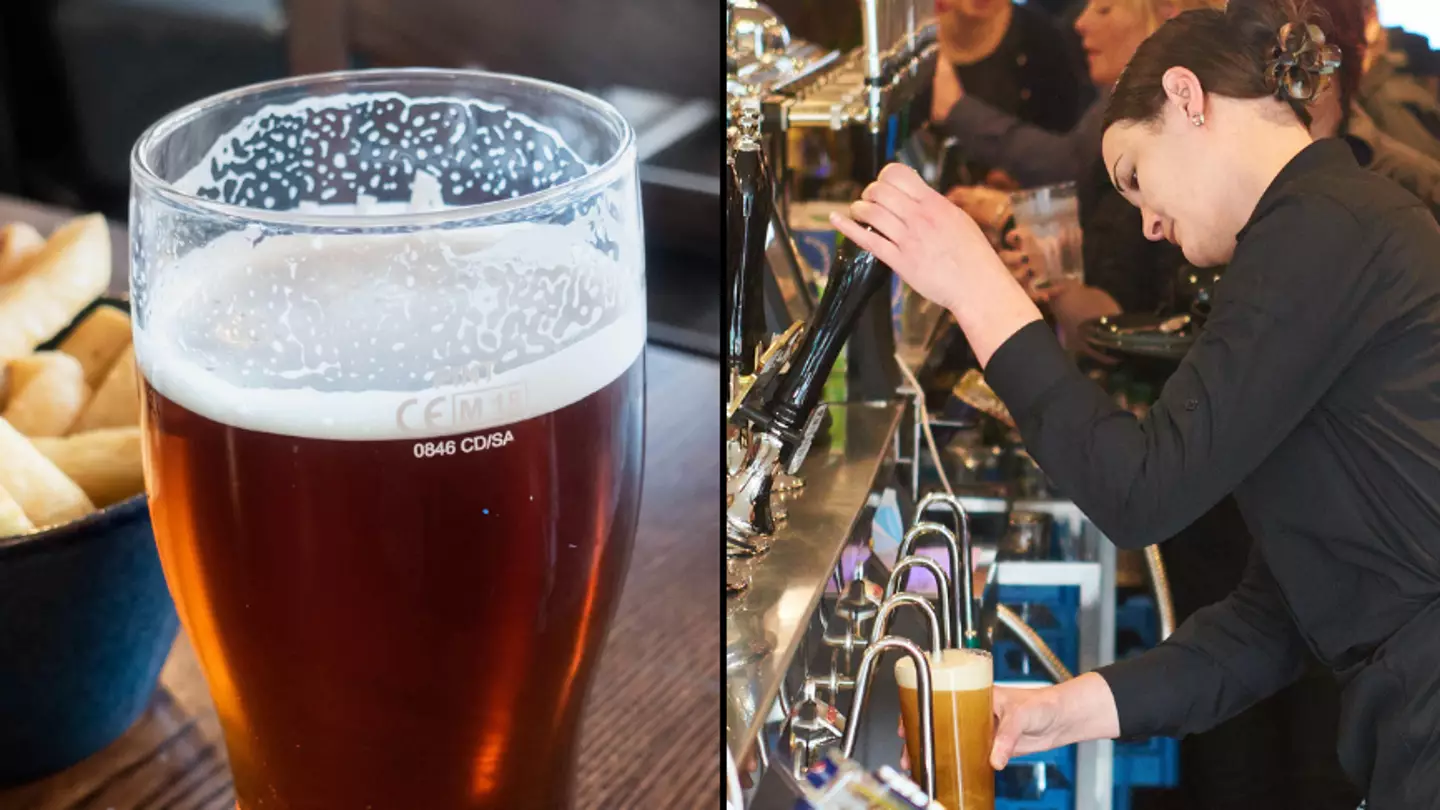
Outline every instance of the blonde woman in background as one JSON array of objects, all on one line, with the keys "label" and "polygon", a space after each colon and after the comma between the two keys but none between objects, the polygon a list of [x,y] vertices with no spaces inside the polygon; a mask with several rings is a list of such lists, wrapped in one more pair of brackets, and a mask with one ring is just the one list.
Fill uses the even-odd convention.
[{"label": "blonde woman in background", "polygon": [[[1162,22],[1190,8],[1223,7],[1223,0],[1091,0],[1074,25],[1081,40],[1091,81],[1099,95],[1072,129],[1062,133],[1035,126],[990,104],[985,99],[969,91],[955,71],[936,70],[931,109],[932,124],[944,134],[956,139],[966,158],[1001,169],[1022,186],[1029,187],[1076,180],[1100,155],[1102,114],[1110,89],[1137,48]],[[956,4],[970,0],[953,0]]]}]

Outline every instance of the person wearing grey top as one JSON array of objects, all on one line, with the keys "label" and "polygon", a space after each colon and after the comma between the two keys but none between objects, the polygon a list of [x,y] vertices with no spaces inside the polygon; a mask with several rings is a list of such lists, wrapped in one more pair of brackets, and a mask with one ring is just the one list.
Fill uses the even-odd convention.
[{"label": "person wearing grey top", "polygon": [[1102,117],[1111,87],[1140,43],[1165,20],[1187,9],[1224,5],[1220,0],[1090,0],[1074,26],[1082,40],[1091,77],[1100,95],[1072,130],[1061,134],[1030,125],[968,94],[953,71],[936,71],[932,96],[932,123],[940,132],[957,140],[969,159],[1002,169],[1022,186],[1037,186],[1078,180],[1100,154]]}]

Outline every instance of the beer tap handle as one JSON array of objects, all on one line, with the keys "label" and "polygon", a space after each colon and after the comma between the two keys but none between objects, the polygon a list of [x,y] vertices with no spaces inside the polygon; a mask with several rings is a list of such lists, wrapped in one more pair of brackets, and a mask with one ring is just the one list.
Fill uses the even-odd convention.
[{"label": "beer tap handle", "polygon": [[936,578],[939,607],[939,619],[941,627],[942,644],[947,648],[958,648],[959,644],[953,623],[953,612],[951,604],[951,579],[935,561],[919,555],[912,555],[899,560],[892,572],[885,589],[882,604],[901,591],[900,582],[902,577],[907,578],[909,568],[919,567],[927,570]]},{"label": "beer tap handle", "polygon": [[758,135],[758,127],[749,112],[743,116],[741,131],[734,140],[727,174],[730,186],[727,190],[727,250],[730,311],[729,315],[727,356],[729,363],[743,375],[753,375],[756,369],[756,357],[765,337],[764,289],[765,253],[771,220],[775,207],[773,181]]},{"label": "beer tap handle", "polygon": [[922,498],[916,509],[916,520],[918,524],[926,510],[933,504],[945,505],[954,513],[959,534],[958,545],[961,560],[960,571],[961,578],[955,582],[958,612],[958,624],[965,648],[979,648],[979,629],[977,625],[975,610],[973,539],[968,513],[960,499],[950,492],[932,492]]},{"label": "beer tap handle", "polygon": [[835,619],[822,635],[822,641],[826,645],[848,653],[866,647],[869,639],[865,629],[867,623],[873,621],[883,600],[883,591],[876,585],[864,579],[862,566],[856,565],[853,576],[849,583],[842,586],[834,608]]},{"label": "beer tap handle", "polygon": [[792,361],[789,371],[780,379],[770,411],[774,428],[792,432],[797,431],[810,417],[819,401],[825,381],[849,335],[870,298],[889,284],[891,270],[872,255],[847,239],[839,248],[826,287],[812,323]]},{"label": "beer tap handle", "polygon": [[[904,559],[913,555],[918,539],[928,534],[939,535],[948,548],[950,584],[954,589],[954,598],[950,603],[952,614],[952,626],[960,629],[959,647],[969,649],[979,648],[980,643],[972,622],[966,625],[964,608],[971,604],[971,597],[966,588],[972,588],[970,575],[955,534],[942,524],[921,521],[914,524],[903,536],[897,552],[897,559]],[[904,575],[898,585],[902,591],[908,586],[908,573],[900,572]]]},{"label": "beer tap handle", "polygon": [[856,680],[855,692],[846,721],[841,751],[846,758],[852,757],[857,742],[861,716],[868,702],[869,688],[875,666],[883,654],[890,650],[899,650],[912,660],[916,672],[917,698],[921,739],[921,766],[924,771],[923,787],[927,795],[933,798],[935,794],[935,756],[932,681],[930,663],[918,646],[908,639],[896,637],[885,637],[877,640],[868,647],[862,658]]},{"label": "beer tap handle", "polygon": [[892,614],[901,606],[910,605],[920,611],[927,621],[932,654],[938,659],[943,653],[940,628],[934,609],[927,598],[911,593],[900,592],[891,596],[882,604],[872,629],[869,647],[873,648],[878,641],[886,635]]}]

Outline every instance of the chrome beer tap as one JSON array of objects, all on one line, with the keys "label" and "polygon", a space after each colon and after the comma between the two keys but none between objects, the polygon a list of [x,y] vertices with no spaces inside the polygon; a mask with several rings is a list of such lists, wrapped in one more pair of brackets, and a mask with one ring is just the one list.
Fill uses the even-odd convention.
[{"label": "chrome beer tap", "polygon": [[913,593],[901,592],[892,595],[883,603],[872,630],[869,647],[872,647],[884,637],[889,627],[889,622],[896,610],[903,606],[909,605],[919,610],[926,621],[929,631],[931,652],[938,659],[944,648],[942,641],[941,627],[934,609],[929,600],[922,596]]},{"label": "chrome beer tap", "polygon": [[755,374],[759,354],[765,335],[765,320],[763,292],[763,274],[765,270],[765,250],[775,204],[773,180],[762,146],[759,128],[759,112],[747,108],[742,114],[728,154],[727,189],[727,277],[730,306],[728,324],[727,363],[733,377],[745,378]]},{"label": "chrome beer tap", "polygon": [[[940,535],[949,552],[949,585],[953,590],[953,598],[949,602],[953,627],[958,628],[958,646],[964,648],[977,648],[981,646],[973,619],[973,598],[967,588],[972,576],[967,574],[965,561],[969,557],[967,548],[963,550],[954,533],[942,524],[921,521],[914,524],[903,536],[896,557],[903,560],[913,555],[918,539],[928,534]],[[899,586],[902,590],[908,586],[908,574],[899,580]],[[972,615],[967,622],[967,612]]]},{"label": "chrome beer tap", "polygon": [[953,564],[957,549],[959,554],[959,578],[955,579],[955,564],[951,568],[952,582],[956,589],[957,626],[960,630],[959,647],[976,648],[980,646],[979,631],[975,612],[973,541],[968,514],[959,498],[948,492],[933,492],[924,496],[917,506],[915,521],[919,525],[930,506],[936,504],[948,507],[954,514],[959,533],[958,544],[946,539],[951,551]]},{"label": "chrome beer tap", "polygon": [[834,620],[826,627],[822,637],[823,643],[846,654],[861,650],[868,644],[867,624],[875,618],[884,599],[883,592],[879,586],[865,579],[862,565],[856,564],[851,581],[842,589],[834,607]]},{"label": "chrome beer tap", "polygon": [[873,678],[874,669],[883,654],[890,650],[899,650],[911,659],[916,671],[917,697],[921,739],[921,766],[924,772],[922,785],[927,795],[933,797],[935,792],[935,752],[933,703],[930,662],[918,646],[908,639],[890,636],[878,639],[864,653],[856,680],[855,692],[845,726],[841,749],[843,756],[852,757],[857,743],[861,717],[868,702],[870,683]]},{"label": "chrome beer tap", "polygon": [[[811,757],[838,741],[833,735],[838,731],[844,732],[843,751],[847,757],[853,755],[855,720],[866,704],[868,682],[878,655],[888,649],[900,649],[910,654],[920,675],[920,707],[927,774],[933,774],[933,751],[928,745],[932,741],[933,715],[930,706],[929,679],[929,663],[916,645],[907,638],[885,635],[894,614],[900,608],[908,605],[920,611],[928,628],[931,655],[938,659],[943,649],[942,625],[929,601],[923,597],[908,593],[895,593],[886,598],[874,613],[874,623],[855,678],[851,679],[840,674],[838,666],[834,666],[826,679],[807,678],[802,689],[802,698],[792,716],[790,740],[792,754],[799,752]],[[842,690],[854,688],[855,694],[848,720],[818,698],[817,693],[821,688],[829,690],[833,698]],[[934,787],[932,776],[925,789],[932,795]],[[935,565],[936,574],[944,575]],[[862,579],[854,583],[868,584]],[[923,560],[933,567],[933,561]],[[797,756],[795,767],[800,768]]]},{"label": "chrome beer tap", "polygon": [[802,686],[801,694],[788,714],[780,734],[787,742],[791,759],[792,773],[797,780],[803,779],[805,772],[820,762],[825,751],[839,744],[842,740],[846,724],[844,716],[832,705],[819,697],[820,682],[808,677]]},{"label": "chrome beer tap", "polygon": [[888,603],[895,594],[905,592],[900,584],[902,579],[908,580],[908,569],[916,567],[926,568],[935,578],[937,585],[941,642],[946,648],[954,648],[959,646],[953,619],[954,615],[951,603],[951,579],[935,561],[919,555],[912,555],[901,559],[894,568],[884,591],[883,602]]}]

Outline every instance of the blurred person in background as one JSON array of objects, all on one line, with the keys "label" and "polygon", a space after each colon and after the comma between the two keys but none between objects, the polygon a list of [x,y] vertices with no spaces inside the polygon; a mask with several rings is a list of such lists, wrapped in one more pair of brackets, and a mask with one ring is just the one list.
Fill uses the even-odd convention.
[{"label": "blurred person in background", "polygon": [[[941,58],[936,72],[945,76],[936,83],[964,85],[971,97],[990,108],[1043,131],[1065,132],[1073,128],[1095,93],[1083,79],[1082,61],[1078,42],[1048,15],[1026,5],[1016,5],[1009,0],[936,0]],[[1002,170],[990,173],[995,167],[980,159],[968,161],[967,169],[970,176],[984,178],[998,184],[1009,185]]]},{"label": "blurred person in background", "polygon": [[1374,122],[1382,131],[1434,159],[1440,160],[1440,104],[1432,90],[1415,77],[1402,71],[1406,61],[1405,54],[1391,49],[1389,32],[1381,25],[1376,0],[1364,0],[1365,28],[1365,49],[1364,66],[1353,100]]},{"label": "blurred person in background", "polygon": [[[1074,129],[1061,135],[1028,125],[970,95],[966,87],[937,72],[932,101],[932,121],[971,155],[1004,169],[1024,187],[1076,181],[1083,241],[1082,248],[1086,285],[1062,285],[1036,297],[1050,297],[1050,310],[1073,347],[1075,330],[1084,320],[1121,311],[1146,312],[1169,300],[1173,277],[1185,263],[1171,245],[1153,243],[1139,237],[1139,214],[1112,189],[1101,156],[1101,119],[1111,89],[1138,46],[1164,21],[1191,8],[1222,8],[1225,0],[1090,0],[1074,24],[1086,55],[1089,77],[1099,95]],[[991,231],[998,231],[1008,212],[998,196],[982,189],[951,188],[948,197]],[[1028,249],[1015,234],[1002,256],[1030,290]]]},{"label": "blurred person in background", "polygon": [[[1101,119],[1110,88],[1139,44],[1165,20],[1189,8],[1223,6],[1223,0],[1091,0],[1075,23],[1075,31],[1081,37],[1090,82],[1098,95],[1074,126],[1061,133],[1038,126],[990,102],[985,96],[973,91],[961,73],[936,70],[932,92],[931,117],[933,126],[946,136],[953,137],[968,158],[999,168],[1024,188],[1077,180],[1100,155]],[[946,2],[973,2],[977,0],[942,0]]]},{"label": "blurred person in background", "polygon": [[[1370,115],[1362,101],[1361,91],[1367,70],[1373,71],[1376,62],[1369,57],[1367,14],[1374,14],[1374,4],[1365,0],[1311,0],[1322,13],[1320,24],[1329,41],[1340,48],[1341,60],[1335,78],[1318,94],[1311,106],[1310,132],[1315,139],[1339,137],[1347,142],[1360,165],[1394,181],[1425,203],[1434,215],[1440,218],[1440,161],[1412,146],[1390,131]],[[1384,118],[1421,145],[1434,139],[1414,130],[1419,123],[1413,115],[1381,98],[1371,96],[1369,106],[1381,110]],[[1391,77],[1400,86],[1406,83],[1401,77]],[[1440,152],[1440,143],[1432,146]]]}]

